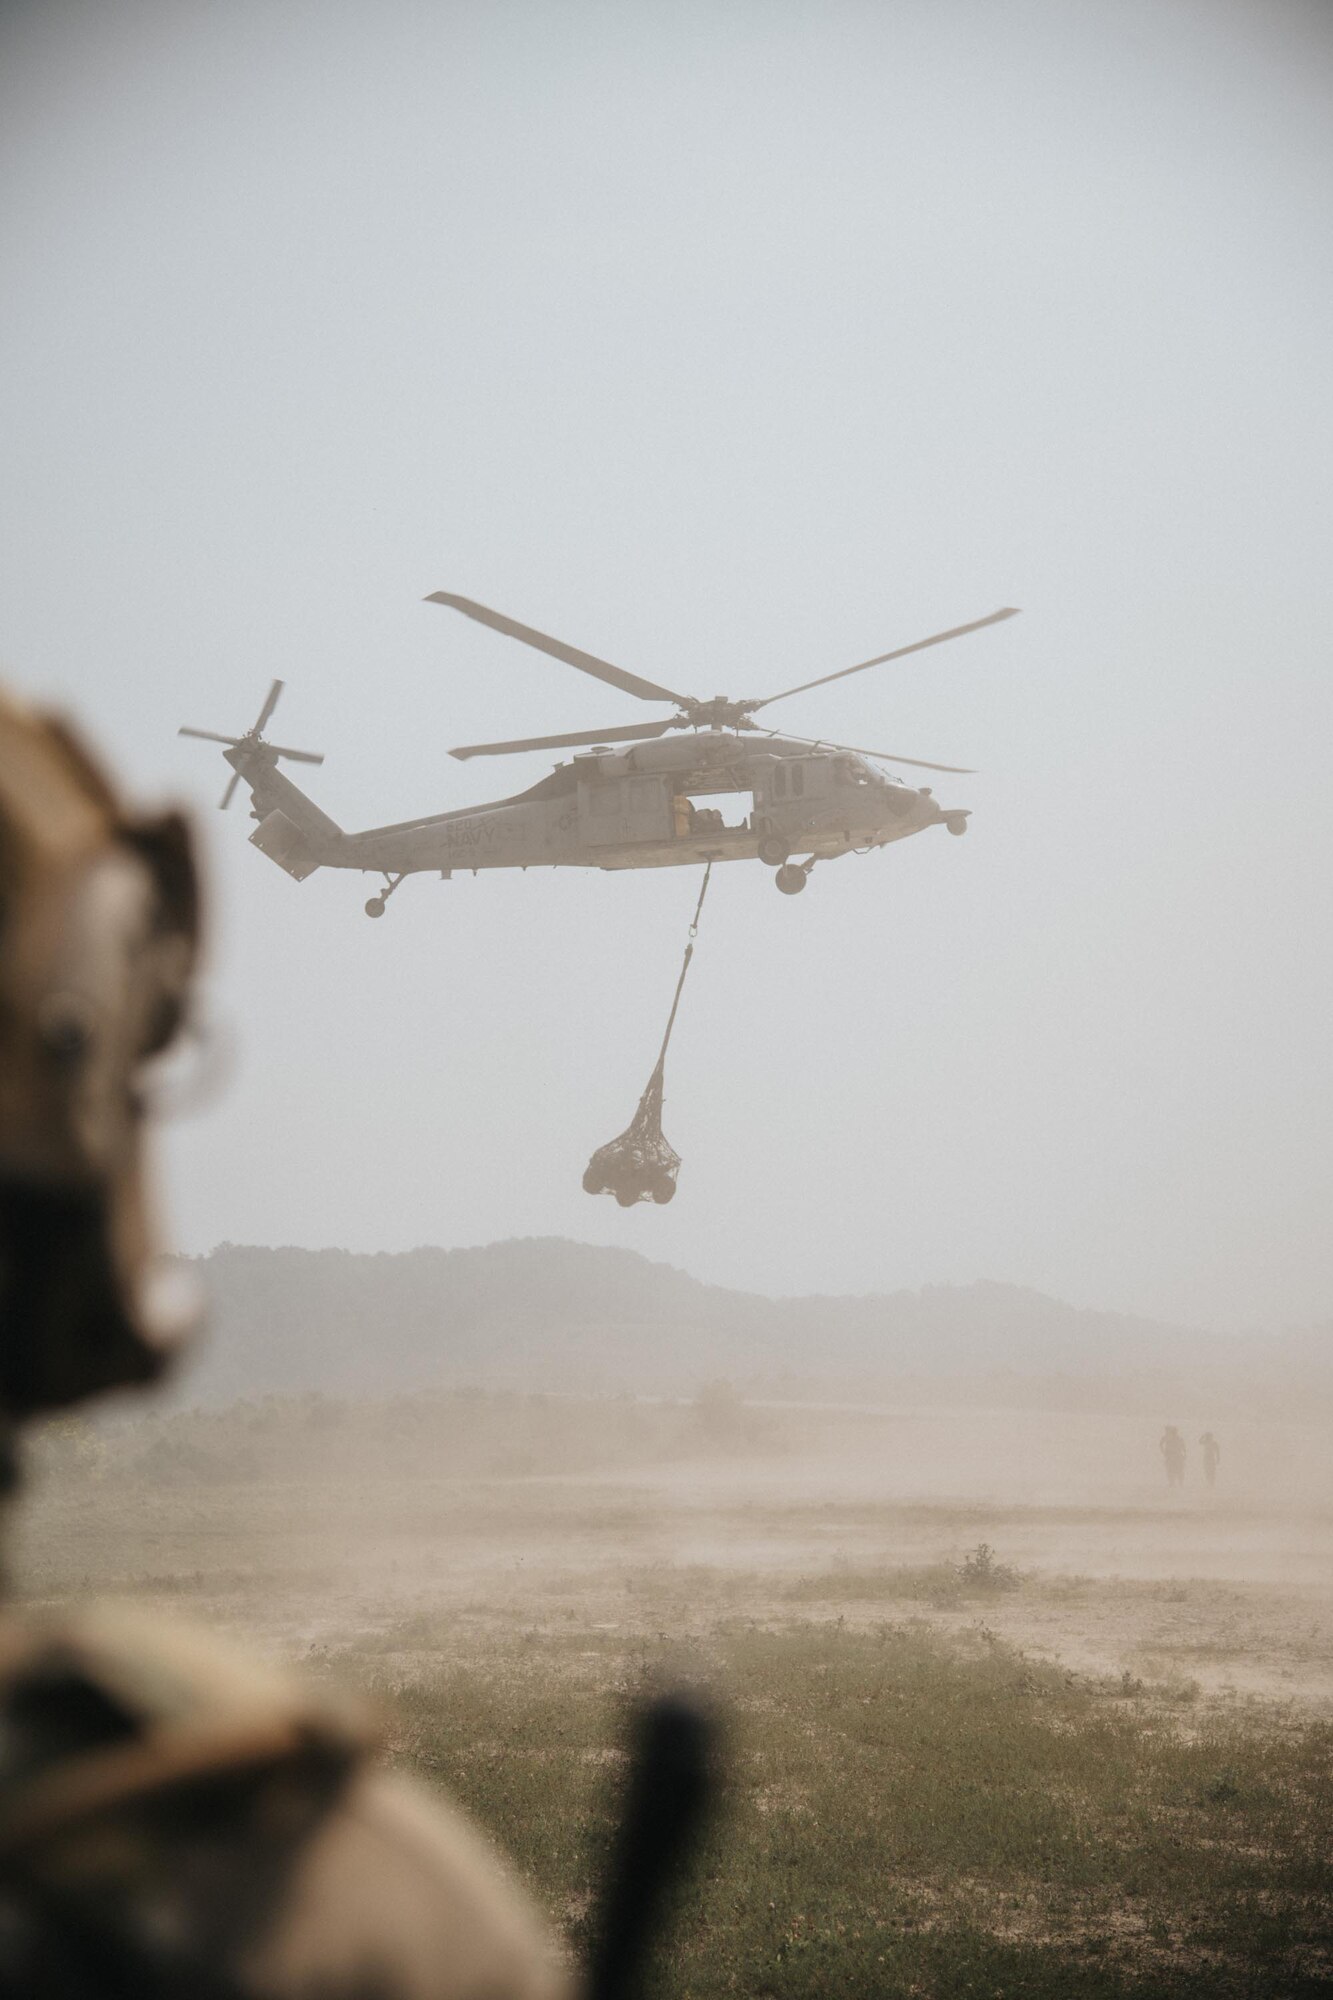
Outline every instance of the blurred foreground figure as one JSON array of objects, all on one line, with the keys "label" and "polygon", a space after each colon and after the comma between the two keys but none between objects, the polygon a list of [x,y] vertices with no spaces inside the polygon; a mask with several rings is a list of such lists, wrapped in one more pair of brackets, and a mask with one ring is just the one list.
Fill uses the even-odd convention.
[{"label": "blurred foreground figure", "polygon": [[1220,1445],[1211,1431],[1206,1431],[1199,1440],[1206,1483],[1210,1489],[1215,1487],[1218,1466],[1220,1459]]},{"label": "blurred foreground figure", "polygon": [[[0,1613],[0,1995],[82,2000],[243,1995],[302,2000],[544,2000],[564,1989],[538,1924],[462,1821],[371,1768],[372,1738],[359,1719],[277,1675],[229,1657],[206,1638],[95,1611],[56,1623]],[[178,814],[143,820],[126,812],[94,762],[60,724],[27,712],[0,693],[0,1441],[9,1489],[16,1421],[158,1375],[189,1328],[155,1262],[141,1160],[145,1066],[177,1037],[185,1014],[198,943],[197,893],[188,829]]]}]

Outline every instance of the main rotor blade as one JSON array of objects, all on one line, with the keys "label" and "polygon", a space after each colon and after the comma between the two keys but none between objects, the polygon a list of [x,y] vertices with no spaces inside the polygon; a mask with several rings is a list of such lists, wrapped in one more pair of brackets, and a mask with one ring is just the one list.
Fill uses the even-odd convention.
[{"label": "main rotor blade", "polygon": [[242,739],[203,730],[187,726],[181,726],[178,730],[178,735],[221,743],[232,747],[236,746]]},{"label": "main rotor blade", "polygon": [[276,706],[284,685],[282,679],[274,679],[257,721],[251,733],[256,736],[261,735]]},{"label": "main rotor blade", "polygon": [[289,747],[266,745],[278,758],[321,766],[325,760],[323,753],[312,753]]},{"label": "main rotor blade", "polygon": [[[925,649],[1018,615],[1018,607],[1005,607],[985,617],[938,633],[922,640],[781,692],[751,706],[750,713],[787,697]],[[909,762],[914,760],[902,759],[896,761]]]},{"label": "main rotor blade", "polygon": [[240,773],[234,771],[220,801],[219,810],[226,810],[229,806],[237,786],[240,781]]},{"label": "main rotor blade", "polygon": [[641,699],[687,705],[691,698],[682,696],[662,686],[635,675],[463,597],[441,591],[429,595],[426,600],[454,608],[471,618],[568,664]]},{"label": "main rotor blade", "polygon": [[880,751],[833,742],[826,739],[789,739],[790,740],[809,742],[814,748],[843,751],[884,761],[953,774],[976,775],[975,767],[955,767]]},{"label": "main rotor blade", "polygon": [[499,755],[535,749],[573,747],[610,743],[648,740],[660,736],[675,725],[673,721],[669,720],[638,725],[626,725],[599,732],[575,732],[501,742],[462,746],[452,749],[448,754],[461,761],[477,756]]}]

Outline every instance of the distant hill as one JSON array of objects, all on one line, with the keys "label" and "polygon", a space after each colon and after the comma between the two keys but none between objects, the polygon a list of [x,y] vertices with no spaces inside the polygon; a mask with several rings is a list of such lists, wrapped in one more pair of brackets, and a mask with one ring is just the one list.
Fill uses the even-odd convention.
[{"label": "distant hill", "polygon": [[888,1393],[915,1384],[973,1400],[1044,1401],[1073,1406],[1115,1393],[1163,1401],[1202,1375],[1233,1386],[1261,1377],[1269,1396],[1315,1382],[1331,1393],[1326,1332],[1252,1342],[1112,1313],[1078,1309],[1029,1289],[990,1282],[877,1296],[774,1299],[708,1285],[630,1251],[551,1239],[524,1239],[465,1249],[373,1254],[224,1245],[193,1264],[212,1302],[210,1338],[178,1390],[180,1400],[216,1402],[275,1393],[382,1394],[457,1383],[555,1390],[691,1393],[703,1380],[724,1376],[756,1392],[825,1395]]}]

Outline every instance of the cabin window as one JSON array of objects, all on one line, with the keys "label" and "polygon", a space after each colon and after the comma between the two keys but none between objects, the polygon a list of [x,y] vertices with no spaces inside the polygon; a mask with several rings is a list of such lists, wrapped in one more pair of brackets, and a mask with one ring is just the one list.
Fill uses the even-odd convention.
[{"label": "cabin window", "polygon": [[803,760],[794,762],[790,765],[790,792],[793,797],[803,796],[804,788],[805,769]]},{"label": "cabin window", "polygon": [[778,764],[773,767],[771,778],[771,795],[776,799],[786,798],[787,792],[787,767],[782,764]]},{"label": "cabin window", "polygon": [[638,814],[649,813],[658,808],[661,803],[662,794],[660,780],[653,778],[638,778],[630,781],[629,790],[629,808],[632,813]]},{"label": "cabin window", "polygon": [[620,785],[618,781],[603,781],[593,784],[591,800],[591,811],[594,816],[610,816],[618,814],[620,810]]}]

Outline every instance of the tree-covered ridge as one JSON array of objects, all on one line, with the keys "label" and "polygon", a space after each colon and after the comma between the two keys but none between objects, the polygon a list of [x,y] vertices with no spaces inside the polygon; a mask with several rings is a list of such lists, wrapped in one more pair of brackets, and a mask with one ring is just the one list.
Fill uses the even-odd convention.
[{"label": "tree-covered ridge", "polygon": [[874,1296],[771,1298],[710,1285],[628,1250],[549,1239],[522,1239],[473,1248],[380,1253],[223,1245],[193,1264],[210,1301],[211,1333],[180,1392],[207,1401],[274,1392],[383,1393],[470,1382],[560,1390],[683,1393],[720,1374],[772,1395],[885,1392],[913,1381],[948,1382],[954,1395],[1080,1402],[1085,1396],[1130,1395],[1170,1402],[1178,1385],[1257,1383],[1266,1397],[1289,1401],[1333,1393],[1328,1341],[1319,1335],[1224,1337],[1140,1318],[1075,1307],[1023,1287],[988,1282]]}]

